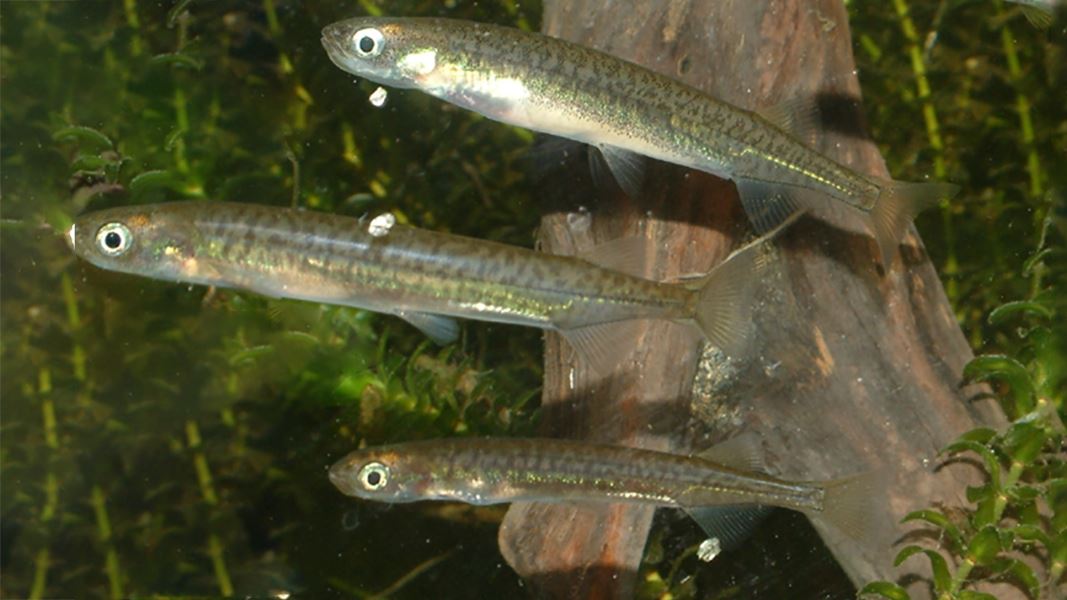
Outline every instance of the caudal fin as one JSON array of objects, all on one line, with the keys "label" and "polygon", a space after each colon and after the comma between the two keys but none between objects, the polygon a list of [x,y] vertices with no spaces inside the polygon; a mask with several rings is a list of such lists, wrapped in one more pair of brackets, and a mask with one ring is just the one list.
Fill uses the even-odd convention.
[{"label": "caudal fin", "polygon": [[853,476],[832,480],[818,484],[824,489],[823,511],[813,511],[808,513],[811,518],[820,522],[827,523],[854,540],[863,543],[870,539],[875,528],[876,506],[880,491],[879,482],[880,478],[877,472],[869,472]]},{"label": "caudal fin", "polygon": [[699,291],[694,319],[708,341],[717,346],[730,355],[738,355],[744,351],[751,327],[752,313],[752,298],[755,287],[761,276],[773,260],[773,250],[769,247],[769,241],[802,216],[803,211],[794,214],[771,231],[736,251],[693,286]]},{"label": "caudal fin", "polygon": [[953,197],[960,189],[958,185],[940,182],[930,183],[915,183],[886,180],[883,184],[882,193],[870,214],[871,223],[880,251],[883,266],[888,267],[897,246],[903,237],[905,229],[918,213],[937,204],[941,199]]}]

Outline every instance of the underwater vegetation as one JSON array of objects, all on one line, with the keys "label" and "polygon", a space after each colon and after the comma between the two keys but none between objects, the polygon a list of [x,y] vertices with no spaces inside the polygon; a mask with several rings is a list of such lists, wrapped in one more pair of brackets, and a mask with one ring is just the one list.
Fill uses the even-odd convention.
[{"label": "underwater vegetation", "polygon": [[[186,0],[173,3],[0,3],[2,254],[0,562],[0,595],[18,597],[305,593],[310,597],[390,595],[406,597],[521,594],[522,584],[495,547],[501,510],[460,506],[383,506],[349,502],[329,484],[327,467],[355,447],[464,434],[529,435],[535,430],[541,370],[539,332],[510,326],[464,323],[458,343],[440,348],[397,319],[353,309],[271,299],[236,292],[155,282],[94,269],[73,257],[60,234],[83,211],[134,204],[200,199],[296,206],[356,217],[390,210],[401,223],[530,247],[545,201],[528,181],[531,133],[494,123],[416,92],[391,91],[381,108],[364,101],[376,86],[337,71],[319,45],[322,26],[358,13],[444,16],[537,29],[538,2],[285,2],[204,3]],[[1036,598],[1064,577],[1065,477],[1063,458],[1064,378],[1064,239],[1067,120],[1064,21],[1040,30],[1029,23],[1017,5],[991,1],[922,3],[894,2],[849,4],[868,124],[897,179],[955,181],[964,187],[955,200],[920,216],[917,224],[960,324],[978,356],[964,375],[988,383],[1013,421],[1009,429],[974,431],[946,450],[946,457],[975,458],[990,477],[969,495],[973,506],[935,507],[913,516],[934,531],[899,560],[933,562],[937,595],[970,598],[979,578],[1009,579]],[[777,514],[744,550],[710,569],[695,556],[700,535],[676,516],[664,516],[648,544],[639,596],[650,597],[849,597],[855,592],[811,534],[796,534],[796,516]],[[898,598],[890,584],[871,589]]]}]

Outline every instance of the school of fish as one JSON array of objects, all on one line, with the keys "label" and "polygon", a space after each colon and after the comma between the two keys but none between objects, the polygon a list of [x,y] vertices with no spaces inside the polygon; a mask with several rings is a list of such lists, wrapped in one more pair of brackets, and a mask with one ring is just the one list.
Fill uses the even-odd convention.
[{"label": "school of fish", "polygon": [[[812,149],[804,140],[812,116],[802,101],[756,113],[728,104],[669,77],[597,50],[540,34],[486,24],[446,19],[365,17],[330,24],[321,33],[328,58],[344,71],[388,87],[416,89],[494,120],[594,146],[625,193],[640,195],[648,158],[669,162],[732,180],[755,231],[766,235],[738,250],[706,274],[672,282],[653,281],[645,275],[642,238],[616,240],[571,257],[403,225],[390,214],[360,219],[306,210],[205,201],[111,208],[80,215],[66,233],[74,254],[103,269],[169,281],[240,289],[271,296],[351,306],[399,316],[442,344],[457,339],[456,317],[534,327],[561,332],[584,362],[600,373],[610,373],[632,351],[641,320],[660,319],[687,325],[731,356],[743,357],[748,345],[754,285],[768,261],[772,237],[800,214],[824,203],[840,203],[857,212],[870,230],[883,265],[889,266],[906,227],[918,212],[958,192],[952,183],[902,183],[857,172]],[[567,440],[478,438],[431,440],[360,449],[337,461],[329,471],[330,481],[346,495],[388,503],[437,500],[484,504],[520,501],[557,502],[633,502],[684,509],[715,539],[734,545],[755,526],[769,505],[799,511],[859,539],[867,528],[872,484],[867,474],[828,481],[790,481],[767,475],[757,457],[759,444],[728,442],[693,456]],[[383,104],[387,91],[378,87],[371,102]]]}]

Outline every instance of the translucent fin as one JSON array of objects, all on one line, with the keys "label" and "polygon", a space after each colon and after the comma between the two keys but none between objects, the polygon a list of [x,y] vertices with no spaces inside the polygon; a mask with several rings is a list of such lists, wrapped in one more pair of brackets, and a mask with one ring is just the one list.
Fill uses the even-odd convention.
[{"label": "translucent fin", "polygon": [[816,136],[820,128],[821,116],[817,95],[805,95],[791,98],[757,111],[759,115],[782,130],[811,147],[815,144]]},{"label": "translucent fin", "polygon": [[914,183],[886,180],[881,180],[882,192],[870,215],[870,223],[878,244],[883,265],[888,266],[897,247],[903,237],[905,229],[918,213],[937,204],[943,198],[951,198],[960,190],[959,186],[948,183]]},{"label": "translucent fin", "polygon": [[730,550],[737,547],[752,535],[766,516],[771,512],[774,508],[760,505],[729,505],[726,506],[692,507],[686,508],[686,512],[698,523],[708,536],[718,538],[723,550]]},{"label": "translucent fin", "polygon": [[759,436],[750,432],[745,432],[709,448],[697,454],[699,458],[724,466],[747,471],[764,471],[765,467],[761,442]]},{"label": "translucent fin", "polygon": [[406,311],[397,311],[395,314],[420,330],[438,344],[443,345],[454,342],[459,336],[459,324],[452,318],[429,313]]},{"label": "translucent fin", "polygon": [[1020,10],[1026,18],[1035,28],[1042,29],[1046,29],[1050,27],[1054,19],[1053,13],[1034,6],[1021,6]]},{"label": "translucent fin", "polygon": [[880,474],[875,471],[853,476],[822,482],[808,482],[824,489],[823,510],[818,512],[814,511],[807,512],[809,517],[822,523],[828,524],[859,543],[864,544],[869,540],[874,529],[874,516],[877,512],[874,507],[879,496],[884,493],[884,483],[880,481]]},{"label": "translucent fin", "polygon": [[588,363],[597,374],[606,375],[614,371],[623,360],[633,352],[641,332],[642,320],[631,320],[592,325],[578,328],[561,330],[561,334],[565,337],[581,358]]},{"label": "translucent fin", "polygon": [[633,235],[610,240],[599,244],[587,250],[578,253],[577,257],[602,267],[638,277],[645,277],[648,259],[647,241],[644,237]]},{"label": "translucent fin", "polygon": [[751,324],[752,298],[755,285],[773,261],[774,253],[767,247],[770,241],[804,215],[805,211],[798,211],[767,233],[734,252],[703,278],[678,284],[695,290],[698,294],[693,319],[709,341],[731,355],[738,355],[744,350]]},{"label": "translucent fin", "polygon": [[643,186],[645,170],[646,157],[622,148],[606,145],[602,145],[597,147],[612,174],[624,193],[631,198],[639,198]]},{"label": "translucent fin", "polygon": [[797,190],[784,186],[751,179],[743,179],[739,178],[734,180],[737,187],[742,206],[754,229],[761,234],[769,231],[783,222],[801,210],[800,205],[796,196]]}]

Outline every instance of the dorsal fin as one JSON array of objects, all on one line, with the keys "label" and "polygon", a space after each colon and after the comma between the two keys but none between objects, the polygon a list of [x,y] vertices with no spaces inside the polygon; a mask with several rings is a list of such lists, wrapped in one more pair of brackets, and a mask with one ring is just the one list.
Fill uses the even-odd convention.
[{"label": "dorsal fin", "polygon": [[821,127],[821,114],[817,95],[812,94],[791,97],[757,111],[759,115],[774,125],[810,147],[814,147],[817,134]]},{"label": "dorsal fin", "polygon": [[635,235],[629,235],[599,243],[592,247],[578,252],[577,257],[593,264],[630,275],[645,278],[645,271],[648,261],[647,240],[643,237]]}]

